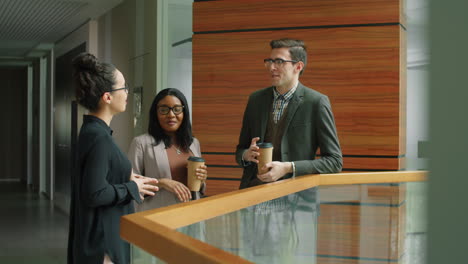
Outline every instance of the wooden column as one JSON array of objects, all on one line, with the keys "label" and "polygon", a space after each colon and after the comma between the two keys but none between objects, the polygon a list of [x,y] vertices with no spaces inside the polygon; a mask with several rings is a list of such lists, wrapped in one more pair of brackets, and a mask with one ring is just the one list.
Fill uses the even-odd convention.
[{"label": "wooden column", "polygon": [[400,170],[405,168],[406,112],[406,33],[402,2],[398,0],[260,0],[253,1],[241,0],[226,0],[221,1],[198,1],[194,2],[193,27],[193,126],[195,136],[200,140],[203,153],[209,167],[208,195],[234,190],[238,188],[242,170],[235,162],[234,154],[241,126],[242,118],[249,94],[256,90],[270,86],[268,74],[263,65],[263,59],[270,55],[269,40],[287,37],[305,40],[308,50],[308,65],[299,80],[305,85],[330,97],[344,158],[344,171],[375,171]]}]

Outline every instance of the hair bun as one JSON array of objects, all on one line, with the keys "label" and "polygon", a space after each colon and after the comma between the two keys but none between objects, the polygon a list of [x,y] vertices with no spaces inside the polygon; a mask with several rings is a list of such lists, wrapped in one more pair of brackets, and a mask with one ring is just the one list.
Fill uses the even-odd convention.
[{"label": "hair bun", "polygon": [[72,63],[74,68],[76,69],[74,70],[78,72],[85,71],[93,72],[97,73],[101,71],[102,69],[101,63],[98,60],[93,54],[87,53],[86,52],[80,54],[76,57],[74,58]]}]

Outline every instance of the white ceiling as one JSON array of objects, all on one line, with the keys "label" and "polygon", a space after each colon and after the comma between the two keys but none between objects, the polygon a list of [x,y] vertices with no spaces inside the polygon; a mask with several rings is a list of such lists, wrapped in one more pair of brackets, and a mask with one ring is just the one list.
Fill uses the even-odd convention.
[{"label": "white ceiling", "polygon": [[50,48],[55,42],[60,40],[91,19],[96,18],[104,14],[111,9],[122,2],[122,0],[0,0],[0,60],[15,59],[20,59],[30,56],[36,51]]}]

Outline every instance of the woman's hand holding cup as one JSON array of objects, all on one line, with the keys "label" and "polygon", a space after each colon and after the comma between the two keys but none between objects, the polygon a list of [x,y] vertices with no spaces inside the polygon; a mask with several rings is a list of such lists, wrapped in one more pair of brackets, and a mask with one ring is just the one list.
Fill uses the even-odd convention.
[{"label": "woman's hand holding cup", "polygon": [[208,177],[207,170],[207,166],[205,165],[201,165],[200,167],[196,169],[196,173],[197,179],[198,179],[204,182],[207,178]]}]

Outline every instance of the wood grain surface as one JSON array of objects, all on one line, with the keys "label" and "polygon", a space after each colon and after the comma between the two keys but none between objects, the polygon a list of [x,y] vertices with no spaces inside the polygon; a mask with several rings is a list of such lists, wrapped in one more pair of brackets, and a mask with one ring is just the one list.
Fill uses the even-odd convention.
[{"label": "wood grain surface", "polygon": [[399,0],[292,0],[288,1],[276,0],[226,0],[213,2],[212,1],[200,2],[195,2],[193,6],[193,32],[200,32],[262,29],[269,28],[282,28],[312,26],[367,24],[386,23],[398,23],[405,24],[405,16],[400,16],[401,10],[404,9],[404,2]]},{"label": "wood grain surface", "polygon": [[[289,1],[271,0],[224,0],[195,2],[193,6],[193,112],[193,126],[195,135],[201,140],[203,152],[234,153],[237,144],[244,110],[249,95],[256,90],[270,86],[267,72],[263,65],[263,59],[269,57],[270,49],[269,40],[287,37],[304,40],[308,48],[308,66],[299,80],[305,85],[329,96],[334,114],[339,138],[344,156],[344,171],[400,170],[406,167],[406,58],[406,13],[404,0],[293,0]],[[210,175],[216,177],[207,192],[211,195],[235,189],[237,185],[220,178],[240,178],[240,173],[228,166],[237,166],[230,155],[204,155],[208,164],[219,165]]]},{"label": "wood grain surface", "polygon": [[237,145],[243,114],[249,94],[258,89],[270,86],[268,79],[268,73],[264,67],[262,60],[269,56],[268,40],[283,37],[302,38],[308,44],[309,62],[305,71],[299,81],[305,85],[329,96],[336,121],[340,141],[344,155],[400,155],[400,81],[399,58],[400,26],[351,28],[292,30],[283,31],[247,32],[232,34],[217,34],[195,35],[193,41],[193,62],[196,66],[193,70],[193,125],[194,131],[201,143],[204,152],[234,152]]}]

